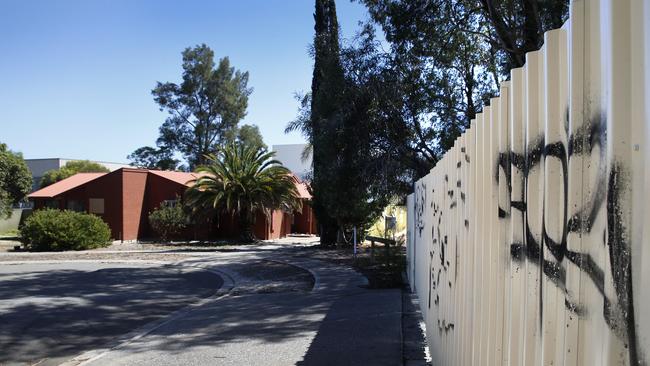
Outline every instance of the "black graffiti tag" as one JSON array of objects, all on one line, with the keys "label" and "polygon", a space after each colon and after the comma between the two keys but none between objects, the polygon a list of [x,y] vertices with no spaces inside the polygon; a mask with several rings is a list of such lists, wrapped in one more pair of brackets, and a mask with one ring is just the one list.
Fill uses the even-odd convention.
[{"label": "black graffiti tag", "polygon": [[[621,163],[614,161],[607,167],[606,145],[607,135],[605,119],[602,115],[586,123],[570,137],[567,146],[559,142],[545,142],[542,135],[527,147],[527,154],[516,153],[512,151],[500,152],[497,164],[497,182],[499,173],[506,177],[508,192],[512,192],[513,169],[519,171],[524,180],[519,195],[524,200],[510,202],[510,208],[526,218],[522,235],[525,243],[510,243],[512,260],[529,262],[541,266],[542,273],[566,294],[566,273],[560,264],[566,259],[585,273],[604,299],[603,316],[610,329],[625,341],[628,347],[631,364],[637,364],[639,357],[637,351],[637,341],[635,333],[630,252],[630,244],[624,235],[626,231],[621,218],[620,192],[625,188],[624,183],[625,168]],[[560,163],[563,180],[562,190],[564,197],[562,209],[563,221],[561,236],[554,239],[547,231],[547,217],[542,216],[541,243],[535,236],[528,220],[528,203],[525,198],[529,175],[534,169],[539,168],[542,158],[555,160]],[[607,246],[612,273],[607,274],[612,278],[616,299],[610,299],[605,293],[605,272],[588,253],[575,252],[567,248],[568,233],[591,234],[598,216],[605,214],[607,226],[602,243]],[[582,204],[572,216],[568,218],[568,160],[580,156],[588,157],[597,173],[595,184],[588,197],[584,197]],[[582,307],[565,296],[565,306],[579,316],[582,311]],[[500,219],[507,219],[511,213],[508,208],[500,206],[498,212]],[[543,247],[551,253],[552,258],[545,258]]]}]

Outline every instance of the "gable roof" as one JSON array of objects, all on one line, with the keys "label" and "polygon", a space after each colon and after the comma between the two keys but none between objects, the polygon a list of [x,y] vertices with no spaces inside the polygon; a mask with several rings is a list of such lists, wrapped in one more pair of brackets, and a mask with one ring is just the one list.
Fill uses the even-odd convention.
[{"label": "gable roof", "polygon": [[291,176],[293,179],[298,192],[299,198],[302,199],[311,199],[312,197],[311,193],[309,191],[309,185],[307,182],[303,181],[296,175],[292,173],[291,172]]},{"label": "gable roof", "polygon": [[304,182],[298,182],[296,185],[297,191],[298,189],[299,197],[302,199],[310,199],[313,197],[312,196],[309,191],[308,188],[307,184]]},{"label": "gable roof", "polygon": [[[32,193],[27,196],[29,198],[53,198],[102,176],[112,173],[78,173],[74,175]],[[120,170],[147,172],[174,182],[188,187],[192,185],[192,181],[206,174],[203,173],[193,173],[173,171],[121,168]],[[311,199],[312,196],[308,188],[308,183],[302,181],[296,176],[292,174],[300,199]]]},{"label": "gable roof", "polygon": [[29,198],[52,198],[95,179],[107,174],[109,173],[78,173],[74,175],[36,191],[26,196]]},{"label": "gable roof", "polygon": [[174,171],[149,170],[148,170],[148,172],[167,179],[186,186],[191,186],[191,181],[200,177],[202,174],[184,172]]}]

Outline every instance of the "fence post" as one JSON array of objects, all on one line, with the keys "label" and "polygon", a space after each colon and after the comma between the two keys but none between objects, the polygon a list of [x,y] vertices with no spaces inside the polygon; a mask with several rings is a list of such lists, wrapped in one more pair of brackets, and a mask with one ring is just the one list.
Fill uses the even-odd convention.
[{"label": "fence post", "polygon": [[390,246],[388,241],[387,240],[384,244],[385,246],[386,264],[387,268],[390,268]]}]

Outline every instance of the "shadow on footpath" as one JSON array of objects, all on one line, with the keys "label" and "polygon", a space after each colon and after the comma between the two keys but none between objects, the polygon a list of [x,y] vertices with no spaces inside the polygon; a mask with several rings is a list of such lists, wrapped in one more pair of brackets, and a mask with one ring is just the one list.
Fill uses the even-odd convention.
[{"label": "shadow on footpath", "polygon": [[388,365],[401,365],[402,360],[401,343],[401,298],[399,289],[388,289],[386,290],[364,290],[358,293],[338,299],[333,302],[319,328],[316,336],[312,341],[303,361],[297,363],[296,366],[317,366],[335,365],[339,366],[354,365],[371,365],[375,366]]},{"label": "shadow on footpath", "polygon": [[263,344],[271,346],[261,348],[278,354],[262,354],[268,365],[288,365],[292,363],[281,363],[281,353],[289,351],[288,360],[292,359],[293,349],[286,349],[302,339],[311,338],[307,351],[296,365],[302,366],[321,365],[399,365],[402,359],[400,330],[401,326],[401,301],[400,290],[369,290],[360,288],[354,293],[329,295],[314,293],[299,293],[294,296],[288,293],[249,294],[228,297],[202,307],[184,317],[182,322],[169,323],[158,329],[145,340],[129,344],[109,357],[100,360],[97,365],[109,365],[113,362],[124,364],[158,363],[171,364],[185,360],[205,360],[193,352],[221,359],[228,364],[246,364],[247,356],[245,352],[257,352],[259,345]]},{"label": "shadow on footpath", "polygon": [[[299,366],[314,365],[398,365],[401,361],[401,298],[399,290],[369,290],[332,282],[333,287],[326,291],[308,292],[285,288],[282,292],[260,293],[246,293],[228,296],[216,302],[210,302],[185,315],[181,321],[168,323],[155,331],[148,342],[132,342],[123,349],[136,356],[158,351],[169,355],[185,353],[192,350],[223,345],[258,343],[274,345],[308,337],[312,340]],[[183,273],[174,268],[157,267],[153,268],[117,268],[86,272],[70,270],[57,270],[25,273],[13,278],[0,275],[0,337],[0,364],[23,363],[50,357],[44,364],[54,364],[111,341],[116,337],[151,321],[156,320],[183,306],[215,292],[214,276],[206,272]],[[296,280],[296,274],[287,269],[276,268],[272,275],[286,281]],[[240,272],[250,271],[249,275],[259,275],[259,264],[252,262],[241,264]]]}]

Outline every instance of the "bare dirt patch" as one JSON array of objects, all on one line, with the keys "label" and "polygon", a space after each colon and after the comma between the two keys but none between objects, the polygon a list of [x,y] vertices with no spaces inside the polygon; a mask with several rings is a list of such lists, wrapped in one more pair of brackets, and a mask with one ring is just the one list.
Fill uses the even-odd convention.
[{"label": "bare dirt patch", "polygon": [[253,293],[305,292],[311,291],[314,285],[314,278],[308,271],[289,264],[266,260],[253,260],[231,265],[231,269],[235,271],[241,276],[238,280],[237,286],[231,293],[231,295],[237,295]]},{"label": "bare dirt patch", "polygon": [[13,238],[0,238],[0,252],[6,252],[13,251],[15,246],[19,246],[22,244],[17,239]]},{"label": "bare dirt patch", "polygon": [[352,248],[348,247],[331,247],[315,246],[299,248],[292,254],[297,257],[307,257],[353,268],[368,278],[370,288],[400,288],[404,285],[402,277],[402,273],[405,265],[405,249],[402,245],[396,248],[392,248],[388,260],[386,257],[386,253],[383,247],[375,248],[374,253],[371,250],[370,245],[362,245],[358,248],[356,260],[354,257]]}]

